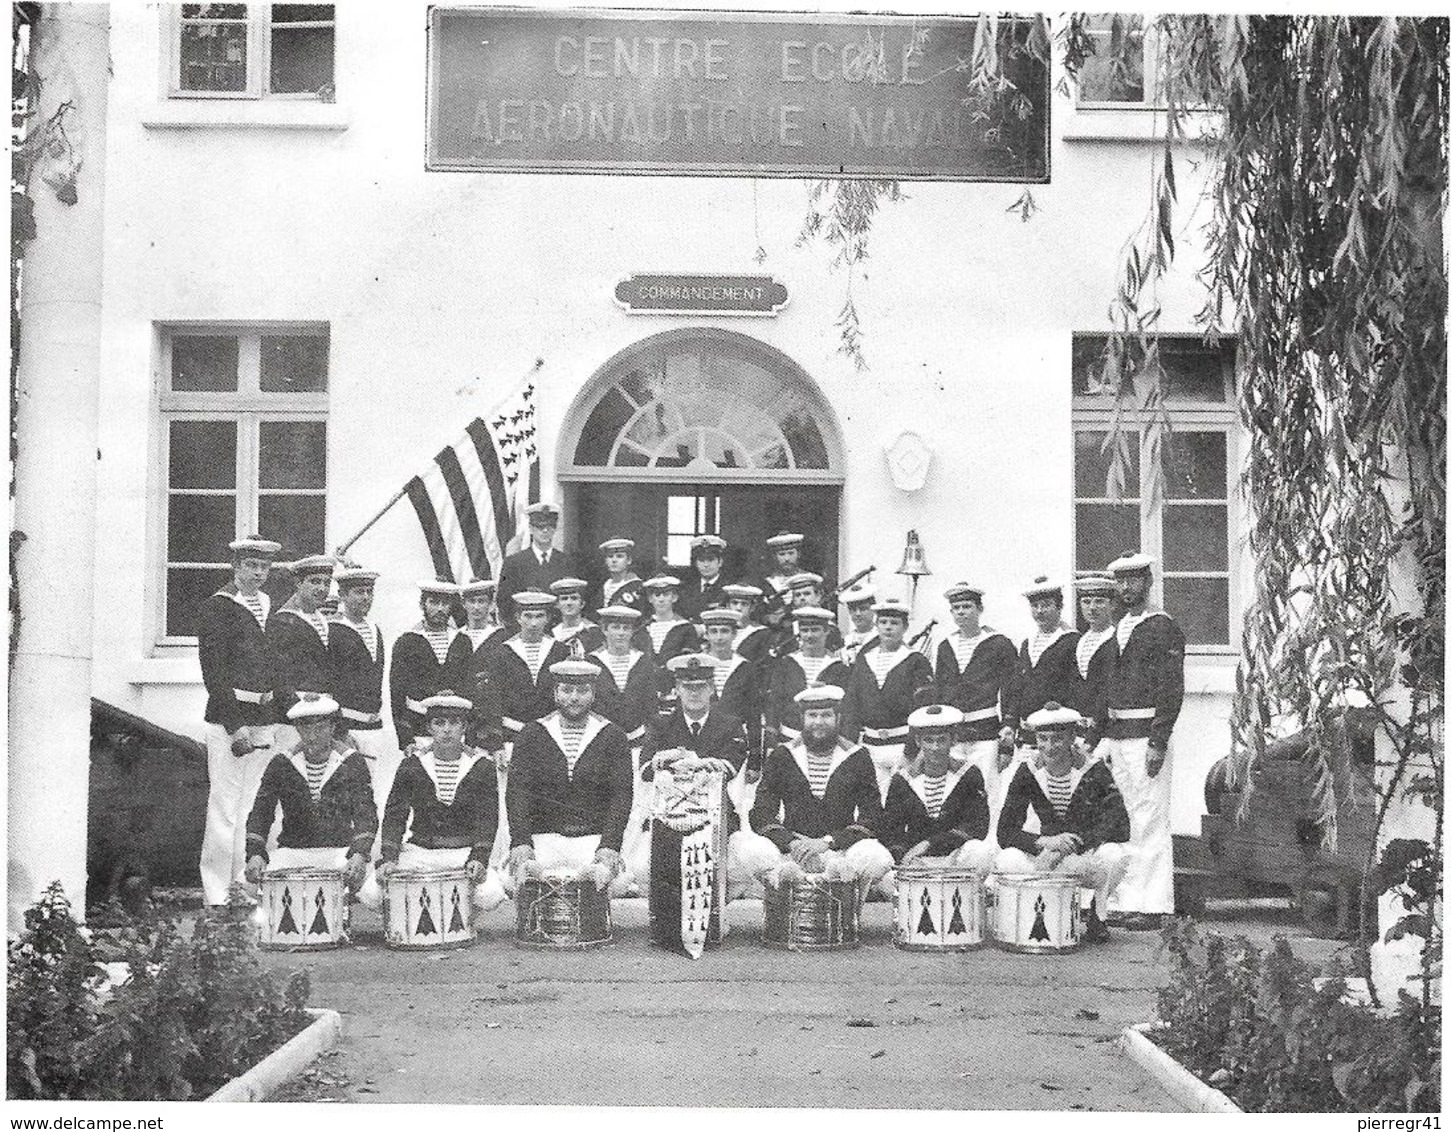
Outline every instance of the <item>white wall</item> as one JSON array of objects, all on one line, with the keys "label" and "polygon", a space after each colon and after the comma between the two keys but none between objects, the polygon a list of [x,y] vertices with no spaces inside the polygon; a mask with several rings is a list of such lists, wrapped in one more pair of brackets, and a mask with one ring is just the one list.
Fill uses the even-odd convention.
[{"label": "white wall", "polygon": [[[847,280],[828,269],[826,248],[793,246],[807,208],[802,181],[424,172],[425,8],[420,4],[341,8],[336,107],[296,106],[295,111],[346,129],[175,128],[144,124],[167,115],[249,118],[290,108],[161,102],[158,10],[133,4],[113,7],[109,148],[95,694],[182,732],[199,733],[202,700],[194,651],[156,649],[153,562],[160,551],[152,504],[158,493],[155,323],[172,320],[309,320],[331,324],[328,545],[348,537],[475,414],[487,410],[542,357],[538,380],[547,486],[562,416],[583,383],[618,350],[661,329],[710,323],[757,336],[789,355],[814,377],[834,407],[847,439],[842,567],[877,563],[891,585],[907,527],[919,530],[932,571],[919,596],[918,615],[947,617],[937,593],[950,581],[969,577],[988,588],[987,620],[1017,638],[1031,627],[1020,585],[1038,572],[1066,573],[1071,564],[1070,342],[1073,331],[1102,330],[1124,242],[1145,214],[1151,146],[1120,140],[1064,139],[1085,124],[1062,97],[1054,98],[1053,184],[1032,188],[1040,211],[1028,224],[1007,210],[1022,186],[915,183],[877,215],[869,259],[853,285],[872,371],[861,375],[839,351],[835,325]],[[790,287],[791,304],[778,319],[682,319],[627,316],[611,300],[615,281],[634,270],[769,271]],[[383,572],[376,614],[390,638],[417,618],[414,580],[432,573],[417,522],[405,501],[355,547],[356,557]],[[1186,704],[1175,827],[1196,830],[1202,772],[1226,744],[1227,700],[1199,695]],[[881,450],[904,428],[919,431],[936,452],[927,487],[909,496],[892,487]],[[1188,332],[1199,304],[1188,251],[1181,280],[1166,290],[1162,330]],[[1210,665],[1199,686],[1227,690],[1223,667]],[[753,265],[758,233],[769,258]]]}]

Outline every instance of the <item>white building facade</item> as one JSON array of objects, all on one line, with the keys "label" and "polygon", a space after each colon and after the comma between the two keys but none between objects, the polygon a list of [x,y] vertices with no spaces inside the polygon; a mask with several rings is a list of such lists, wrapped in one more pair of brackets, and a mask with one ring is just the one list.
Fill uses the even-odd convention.
[{"label": "white building facade", "polygon": [[[563,504],[562,544],[584,552],[617,533],[675,557],[685,536],[711,529],[746,549],[742,569],[760,570],[765,535],[800,526],[833,578],[876,564],[878,589],[909,597],[909,580],[897,574],[908,529],[918,532],[931,573],[917,587],[913,632],[932,618],[950,628],[941,589],[965,578],[986,588],[985,620],[1020,642],[1032,627],[1022,587],[1040,573],[1068,578],[1141,546],[1165,564],[1161,598],[1189,635],[1186,704],[1175,734],[1175,831],[1197,834],[1204,772],[1230,747],[1227,723],[1247,571],[1231,349],[1206,350],[1197,333],[1196,231],[1180,232],[1179,266],[1161,294],[1174,445],[1162,500],[1151,499],[1148,449],[1135,460],[1124,499],[1107,499],[1102,444],[1109,406],[1087,393],[1086,364],[1103,332],[1127,241],[1145,217],[1160,118],[1147,104],[1093,104],[1059,93],[1051,97],[1048,182],[1030,186],[1036,210],[1027,223],[1012,209],[1024,184],[911,180],[874,218],[869,257],[847,275],[822,241],[799,242],[810,184],[804,178],[430,170],[428,166],[429,14],[423,5],[115,5],[111,13],[93,695],[178,732],[200,736],[204,698],[194,639],[194,604],[226,579],[226,541],[258,529],[296,555],[342,544],[466,425],[534,374],[544,495]],[[641,272],[771,276],[790,300],[774,315],[632,314],[614,299],[620,280]],[[389,640],[417,620],[417,580],[434,573],[420,523],[405,500],[350,550],[381,577],[375,614]],[[848,292],[861,318],[866,371],[842,352],[837,322]],[[925,477],[888,461],[895,445],[928,460]],[[203,7],[226,31],[199,34]],[[1198,188],[1182,169],[1181,199]]]}]

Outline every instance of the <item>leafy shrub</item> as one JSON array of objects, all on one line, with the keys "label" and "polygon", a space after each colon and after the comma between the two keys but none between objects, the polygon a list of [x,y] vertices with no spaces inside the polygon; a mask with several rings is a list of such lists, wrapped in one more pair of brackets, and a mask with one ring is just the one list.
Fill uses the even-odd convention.
[{"label": "leafy shrub", "polygon": [[1284,938],[1277,938],[1266,952],[1242,936],[1227,939],[1214,933],[1201,934],[1188,919],[1174,920],[1163,932],[1172,970],[1169,984],[1159,990],[1158,1012],[1162,1027],[1151,1034],[1155,1041],[1190,1070],[1252,1112],[1438,1112],[1440,1108],[1440,1011],[1403,992],[1396,1012],[1386,1015],[1344,1001],[1345,979],[1335,971],[1316,986],[1316,971],[1293,954]]},{"label": "leafy shrub", "polygon": [[[302,1030],[311,1020],[304,1010],[310,992],[306,972],[294,972],[283,984],[260,964],[249,908],[242,904],[203,913],[188,938],[173,918],[150,918],[100,938],[76,923],[60,885],[55,883],[27,913],[25,933],[10,945],[8,959],[7,1096],[25,1099],[186,1099],[206,1096]],[[125,969],[130,976],[116,986],[109,977]]]}]

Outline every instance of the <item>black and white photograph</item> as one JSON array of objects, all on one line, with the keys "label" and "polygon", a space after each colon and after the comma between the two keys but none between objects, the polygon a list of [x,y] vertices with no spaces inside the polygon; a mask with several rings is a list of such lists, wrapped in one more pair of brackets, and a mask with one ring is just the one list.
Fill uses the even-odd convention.
[{"label": "black and white photograph", "polygon": [[[7,826],[7,1110],[69,1129],[236,1127],[326,1128],[465,1117],[668,1128],[957,1119],[1115,1124],[1176,1113],[1340,1114],[1344,1128],[1439,1128],[1443,926],[1449,18],[1427,11],[984,13],[918,0],[883,9],[724,4],[188,3],[13,3]],[[193,1110],[159,1102],[267,1103],[267,1109]]]}]

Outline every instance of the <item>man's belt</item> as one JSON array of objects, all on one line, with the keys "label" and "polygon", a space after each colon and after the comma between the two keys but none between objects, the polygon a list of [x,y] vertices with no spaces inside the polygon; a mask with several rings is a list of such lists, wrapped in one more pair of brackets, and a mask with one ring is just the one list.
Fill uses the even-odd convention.
[{"label": "man's belt", "polygon": [[1143,708],[1110,708],[1108,713],[1111,720],[1153,720],[1157,714],[1156,709],[1151,707]]},{"label": "man's belt", "polygon": [[894,745],[905,740],[909,733],[909,728],[905,726],[881,729],[864,727],[861,730],[861,739],[864,744],[876,746]]},{"label": "man's belt", "polygon": [[341,708],[340,713],[343,718],[352,722],[368,724],[381,722],[381,712],[366,713],[347,708]]},{"label": "man's belt", "polygon": [[244,689],[234,688],[233,692],[235,699],[239,702],[261,705],[272,703],[274,696],[273,691],[257,692]]},{"label": "man's belt", "polygon": [[1000,714],[996,706],[964,712],[963,717],[963,722],[968,723],[999,720]]}]

